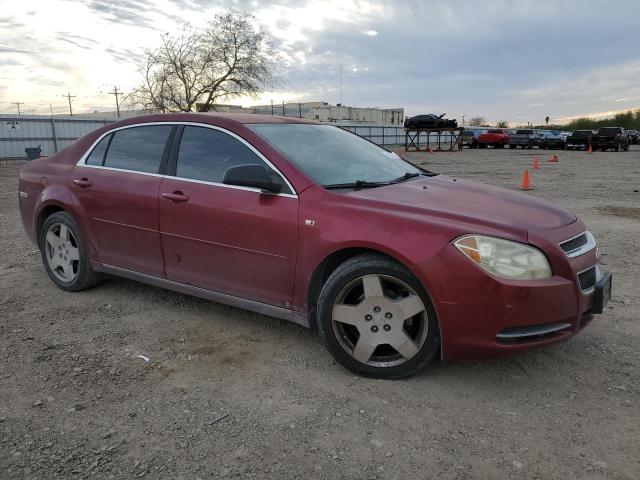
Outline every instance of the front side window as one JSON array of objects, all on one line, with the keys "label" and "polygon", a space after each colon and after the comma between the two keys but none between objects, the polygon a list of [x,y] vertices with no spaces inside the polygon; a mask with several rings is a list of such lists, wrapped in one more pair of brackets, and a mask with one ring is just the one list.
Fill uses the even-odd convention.
[{"label": "front side window", "polygon": [[420,174],[421,171],[399,157],[356,135],[334,126],[309,124],[253,124],[247,126],[261,136],[320,185],[326,186],[359,182],[387,182],[392,181],[406,174]]},{"label": "front side window", "polygon": [[116,131],[110,144],[104,162],[104,166],[109,167],[149,173],[158,173],[164,150],[173,127],[169,125],[153,125],[149,126],[134,127]]},{"label": "front side window", "polygon": [[95,165],[99,166],[103,165],[104,157],[111,135],[111,133],[103,138],[98,143],[87,158],[84,164],[91,165]]},{"label": "front side window", "polygon": [[176,167],[176,177],[205,181],[215,183],[223,183],[225,173],[230,167],[255,164],[263,165],[272,171],[273,178],[281,181],[281,177],[254,152],[244,144],[232,136],[218,130],[204,127],[186,126],[181,138]]}]

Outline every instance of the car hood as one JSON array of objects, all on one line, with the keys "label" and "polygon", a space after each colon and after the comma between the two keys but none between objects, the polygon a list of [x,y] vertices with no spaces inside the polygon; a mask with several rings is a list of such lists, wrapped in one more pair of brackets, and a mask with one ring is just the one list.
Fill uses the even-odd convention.
[{"label": "car hood", "polygon": [[523,233],[544,231],[565,226],[576,221],[576,216],[561,208],[529,195],[497,187],[442,175],[431,177],[424,177],[388,186],[350,192],[350,196],[371,201],[378,204],[373,208],[385,208],[397,211],[401,207],[414,212],[462,222],[519,231]]}]

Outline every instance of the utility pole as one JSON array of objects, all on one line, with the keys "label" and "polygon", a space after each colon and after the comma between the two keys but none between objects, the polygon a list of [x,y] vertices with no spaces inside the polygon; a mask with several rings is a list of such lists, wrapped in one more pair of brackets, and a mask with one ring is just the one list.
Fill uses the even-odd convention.
[{"label": "utility pole", "polygon": [[301,103],[298,103],[299,114],[299,118],[302,118]]},{"label": "utility pole", "polygon": [[342,106],[343,100],[343,90],[342,83],[343,85],[342,78],[342,64],[340,64],[339,73],[340,92],[340,106]]},{"label": "utility pole", "polygon": [[285,103],[284,98],[282,101],[282,115],[285,116],[286,116]]},{"label": "utility pole", "polygon": [[20,106],[24,104],[24,102],[19,102],[19,101],[17,102],[13,102],[11,103],[17,105],[18,115],[21,115]]},{"label": "utility pole", "polygon": [[465,116],[463,113],[462,118],[462,122],[464,128],[465,125]]},{"label": "utility pole", "polygon": [[75,98],[76,97],[75,95],[71,96],[69,91],[67,95],[62,95],[62,97],[64,97],[68,99],[70,113],[71,117],[73,115],[72,108],[71,98]]},{"label": "utility pole", "polygon": [[271,99],[271,114],[273,117],[274,113],[274,110],[273,99]]},{"label": "utility pole", "polygon": [[115,97],[117,113],[117,117],[120,118],[119,98],[117,97],[122,94],[122,91],[119,91],[117,87],[118,86],[114,86],[114,90],[111,92],[108,93],[115,96]]}]

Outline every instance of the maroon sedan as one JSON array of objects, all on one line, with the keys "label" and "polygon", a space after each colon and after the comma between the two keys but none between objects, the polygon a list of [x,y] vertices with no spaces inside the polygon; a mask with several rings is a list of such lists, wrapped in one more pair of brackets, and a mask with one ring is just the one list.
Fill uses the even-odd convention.
[{"label": "maroon sedan", "polygon": [[47,274],[62,289],[75,292],[97,284],[103,274],[112,274],[282,318],[307,326],[318,332],[337,361],[357,373],[387,378],[411,375],[439,354],[446,361],[510,355],[567,340],[587,324],[593,314],[601,313],[610,295],[611,275],[599,269],[596,242],[583,223],[567,211],[526,195],[436,174],[418,168],[370,142],[337,127],[288,118],[255,115],[165,114],[124,120],[94,131],[56,155],[28,163],[20,172],[19,197],[24,229],[39,247]]}]

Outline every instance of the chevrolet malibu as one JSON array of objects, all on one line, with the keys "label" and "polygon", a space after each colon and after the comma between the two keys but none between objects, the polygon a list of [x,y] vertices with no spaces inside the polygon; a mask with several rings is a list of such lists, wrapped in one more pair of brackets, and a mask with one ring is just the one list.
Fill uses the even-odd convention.
[{"label": "chevrolet malibu", "polygon": [[384,149],[338,127],[273,116],[186,113],[144,116],[110,124],[81,138],[56,155],[30,162],[20,171],[19,200],[24,230],[41,251],[44,267],[51,280],[63,290],[78,291],[96,285],[105,274],[119,276],[296,322],[318,332],[336,361],[358,374],[396,379],[413,374],[439,355],[445,361],[506,356],[561,342],[578,333],[605,306],[611,292],[611,275],[599,267],[595,238],[573,214],[527,195],[437,174],[419,168]]}]

